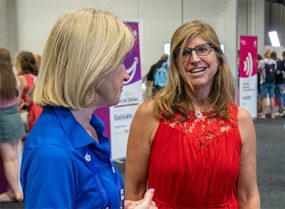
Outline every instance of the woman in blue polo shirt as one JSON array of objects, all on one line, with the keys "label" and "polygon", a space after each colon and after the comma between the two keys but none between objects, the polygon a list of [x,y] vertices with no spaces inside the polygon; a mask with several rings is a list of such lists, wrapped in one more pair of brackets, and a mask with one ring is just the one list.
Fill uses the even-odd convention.
[{"label": "woman in blue polo shirt", "polygon": [[[117,169],[110,158],[110,148],[109,139],[103,135],[104,129],[103,124],[100,119],[93,114],[98,107],[115,105],[119,102],[124,80],[128,80],[129,76],[125,68],[123,61],[126,54],[132,47],[134,41],[132,33],[122,21],[108,12],[94,9],[82,9],[77,11],[69,12],[58,19],[49,36],[44,50],[42,62],[33,96],[34,102],[44,107],[43,111],[30,133],[25,144],[22,161],[21,178],[25,201],[25,208],[82,208],[86,209],[109,208],[124,208],[124,187],[122,179]],[[127,205],[130,208],[144,209],[151,208],[156,208],[152,200],[153,188],[146,193],[144,200],[133,202],[129,201]]]}]

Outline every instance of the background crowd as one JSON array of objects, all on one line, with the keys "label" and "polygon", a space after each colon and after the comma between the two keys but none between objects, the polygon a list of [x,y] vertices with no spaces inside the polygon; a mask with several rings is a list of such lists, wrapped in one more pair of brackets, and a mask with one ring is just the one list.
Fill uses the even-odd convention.
[{"label": "background crowd", "polygon": [[[0,190],[0,202],[11,201],[21,201],[23,198],[18,185],[19,179],[19,160],[21,156],[19,156],[19,147],[25,140],[27,134],[33,126],[41,112],[42,108],[32,102],[29,96],[30,92],[34,85],[38,74],[41,62],[41,55],[33,53],[29,51],[21,51],[16,53],[13,60],[7,48],[0,48],[0,81],[1,85],[0,92],[0,160],[0,164],[3,169],[1,178],[2,186]],[[277,57],[276,52],[266,49],[263,55],[258,54],[258,79],[257,83],[258,95],[257,103],[258,117],[262,119],[280,117],[285,117],[285,52],[284,50],[281,57]],[[147,90],[148,94],[147,98],[151,98],[158,90],[154,86],[154,80],[156,71],[161,67],[162,63],[167,63],[168,56],[164,53],[159,60],[151,68],[147,75]],[[20,121],[18,118],[20,115]]]},{"label": "background crowd", "polygon": [[264,56],[258,55],[258,80],[257,84],[258,88],[258,104],[257,102],[258,108],[259,118],[266,119],[264,118],[269,118],[273,119],[277,116],[285,117],[285,55],[285,50],[282,54],[282,58],[277,57],[277,52],[266,49],[264,53]]},{"label": "background crowd", "polygon": [[[17,201],[22,201],[23,199],[21,188],[19,188],[19,175],[20,171],[19,154],[19,145],[25,142],[26,137],[41,113],[42,108],[31,101],[30,97],[30,93],[34,86],[38,75],[41,63],[41,56],[28,51],[21,51],[16,53],[12,60],[9,50],[4,48],[0,48],[0,141],[0,164],[3,176],[1,182],[3,186],[0,189],[0,202]],[[258,94],[258,104],[257,102],[258,117],[262,119],[280,117],[285,117],[285,50],[282,54],[282,57],[278,57],[276,52],[266,49],[263,56],[258,55],[258,80],[257,84]],[[168,56],[163,54],[156,64],[154,64],[147,75],[147,86],[149,86],[148,97],[150,98],[156,94],[163,86],[157,87],[154,82],[157,75],[158,69],[165,65],[167,71],[168,60]]]},{"label": "background crowd", "polygon": [[0,48],[0,155],[1,175],[1,181],[0,202],[19,201],[23,199],[22,193],[19,187],[19,179],[20,165],[19,160],[21,156],[19,156],[21,145],[25,140],[27,134],[31,129],[41,112],[41,107],[34,104],[29,97],[30,91],[34,86],[40,65],[40,55],[35,55],[31,52],[27,51],[20,51],[15,54],[15,58],[13,63],[9,50],[4,48]]}]

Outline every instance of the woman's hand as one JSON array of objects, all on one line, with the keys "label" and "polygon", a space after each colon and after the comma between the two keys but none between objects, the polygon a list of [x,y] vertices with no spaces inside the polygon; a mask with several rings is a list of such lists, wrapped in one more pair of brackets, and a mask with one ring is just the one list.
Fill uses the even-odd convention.
[{"label": "woman's hand", "polygon": [[155,204],[152,200],[154,193],[154,189],[150,189],[145,193],[144,198],[144,199],[138,201],[126,200],[125,203],[125,208],[128,209],[157,209],[157,208]]}]

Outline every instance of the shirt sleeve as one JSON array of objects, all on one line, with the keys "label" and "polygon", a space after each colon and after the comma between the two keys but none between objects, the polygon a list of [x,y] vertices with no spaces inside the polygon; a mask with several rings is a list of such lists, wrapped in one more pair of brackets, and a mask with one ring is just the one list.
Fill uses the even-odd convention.
[{"label": "shirt sleeve", "polygon": [[46,146],[38,147],[28,153],[23,159],[21,171],[21,181],[24,193],[25,204],[25,208],[74,208],[76,185],[76,168],[69,152],[62,147],[55,145],[48,145]]}]

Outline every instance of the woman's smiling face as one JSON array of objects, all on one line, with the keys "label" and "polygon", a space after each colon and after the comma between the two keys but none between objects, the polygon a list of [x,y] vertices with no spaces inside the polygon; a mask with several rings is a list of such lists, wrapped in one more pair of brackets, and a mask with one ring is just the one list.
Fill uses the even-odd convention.
[{"label": "woman's smiling face", "polygon": [[209,43],[205,42],[202,38],[198,36],[186,44],[184,51],[182,55],[182,65],[184,70],[186,74],[187,80],[190,82],[194,89],[204,87],[202,88],[207,88],[210,90],[212,86],[214,77],[217,71],[218,65],[218,61],[215,49]]}]

